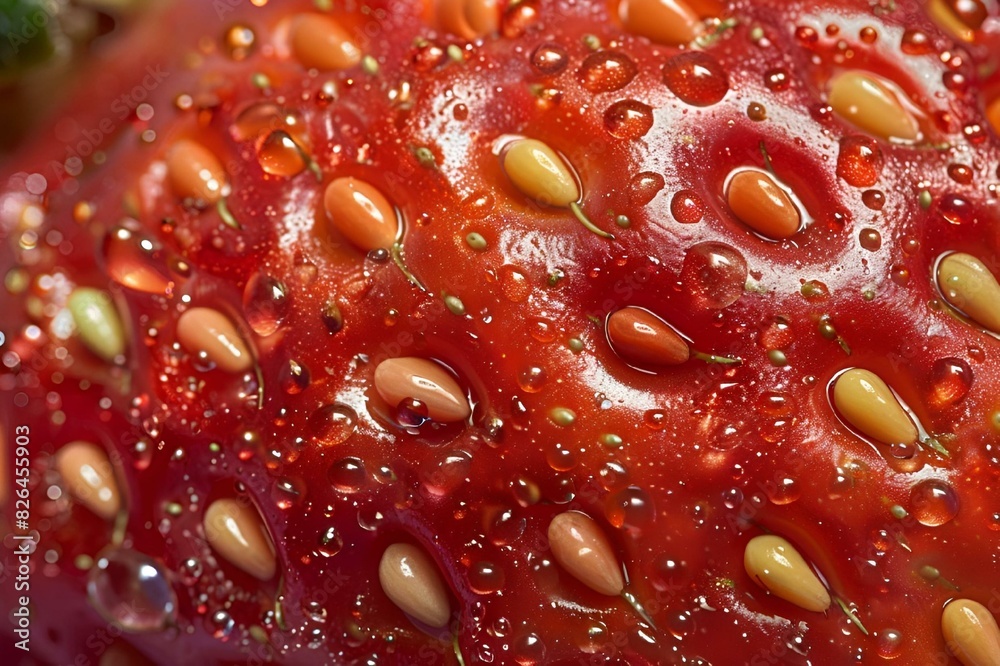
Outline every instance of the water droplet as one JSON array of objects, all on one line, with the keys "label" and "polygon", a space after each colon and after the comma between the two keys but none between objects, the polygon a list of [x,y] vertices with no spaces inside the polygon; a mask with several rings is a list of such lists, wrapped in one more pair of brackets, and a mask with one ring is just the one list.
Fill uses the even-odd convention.
[{"label": "water droplet", "polygon": [[315,411],[309,418],[309,425],[312,431],[313,439],[323,446],[335,446],[342,443],[352,436],[356,430],[358,419],[357,415],[350,407],[340,404],[330,404],[322,407]]},{"label": "water droplet", "polygon": [[538,21],[539,11],[534,0],[525,0],[517,3],[509,4],[501,17],[501,25],[500,32],[506,39],[513,39],[521,36],[533,25]]},{"label": "water droplet", "polygon": [[505,298],[512,302],[523,302],[527,299],[531,292],[531,285],[522,270],[516,266],[509,264],[504,264],[498,271],[498,280],[500,288]]},{"label": "water droplet", "polygon": [[367,484],[367,473],[363,463],[359,458],[347,457],[336,462],[330,467],[327,477],[334,489],[347,494],[355,493]]},{"label": "water droplet", "polygon": [[964,198],[954,194],[948,193],[941,196],[937,201],[937,211],[946,222],[953,225],[959,225],[970,222],[974,220],[974,211],[971,204]]},{"label": "water droplet", "polygon": [[787,90],[791,84],[791,78],[788,72],[783,69],[773,69],[766,72],[764,76],[765,85],[771,90],[777,92]]},{"label": "water droplet", "polygon": [[733,304],[742,296],[748,275],[748,267],[745,259],[741,253],[727,244],[715,242],[706,242],[695,245],[686,252],[681,272],[681,280],[696,304],[701,307],[721,309]]},{"label": "water droplet", "polygon": [[162,249],[156,242],[124,227],[116,227],[109,232],[104,240],[103,251],[108,275],[118,283],[137,291],[166,295],[174,289],[174,282],[169,273]]},{"label": "water droplet", "polygon": [[652,172],[640,172],[631,179],[629,185],[630,198],[634,204],[640,206],[645,205],[651,201],[665,186],[665,181],[662,175]]},{"label": "water droplet", "polygon": [[604,114],[604,125],[609,134],[617,138],[625,140],[632,140],[640,138],[649,132],[653,125],[654,120],[652,107],[635,100],[628,99],[616,102],[607,109]]},{"label": "water droplet", "polygon": [[235,627],[235,621],[226,610],[218,610],[211,615],[209,624],[211,633],[214,637],[223,641],[227,640]]},{"label": "water droplet", "polygon": [[255,33],[249,26],[242,24],[234,24],[225,32],[224,42],[230,58],[236,61],[243,61],[251,52],[255,42]]},{"label": "water droplet", "polygon": [[425,468],[422,474],[423,485],[429,493],[439,496],[447,496],[468,480],[471,469],[472,455],[462,450],[456,450],[439,453]]},{"label": "water droplet", "polygon": [[897,285],[902,287],[908,285],[910,278],[910,272],[904,265],[895,265],[890,268],[890,279]]},{"label": "water droplet", "polygon": [[536,633],[528,633],[515,640],[513,646],[513,654],[515,662],[521,666],[532,666],[545,663],[546,649],[542,640]]},{"label": "water droplet", "polygon": [[774,480],[773,485],[768,484],[766,488],[766,493],[770,501],[776,505],[786,505],[794,502],[801,497],[801,487],[797,480],[791,477],[782,475]]},{"label": "water droplet", "polygon": [[876,140],[869,137],[856,135],[844,137],[840,142],[837,163],[837,175],[849,184],[855,187],[870,187],[876,184],[884,164],[883,156]]},{"label": "water droplet", "polygon": [[890,628],[876,632],[877,640],[877,647],[878,655],[884,659],[890,660],[898,657],[901,655],[904,644],[902,633],[895,629]]},{"label": "water droplet", "polygon": [[627,470],[621,463],[615,461],[611,461],[606,463],[600,470],[598,479],[603,488],[609,491],[614,491],[623,488],[628,482],[629,478],[629,474]]},{"label": "water droplet", "polygon": [[534,68],[541,73],[547,75],[553,75],[558,73],[564,69],[568,62],[568,55],[564,49],[557,44],[551,43],[543,43],[534,50],[531,57],[531,63]]},{"label": "water droplet", "polygon": [[862,200],[865,206],[873,210],[881,210],[885,203],[885,195],[881,191],[875,190],[867,190],[862,193]]},{"label": "water droplet", "polygon": [[704,203],[698,194],[691,190],[681,190],[673,196],[670,207],[672,215],[678,222],[686,224],[691,224],[699,222],[704,216],[706,208]]},{"label": "water droplet", "polygon": [[343,548],[343,540],[336,527],[330,526],[319,535],[318,542],[318,553],[324,557],[332,557],[338,554]]},{"label": "water droplet", "polygon": [[904,33],[901,40],[901,50],[908,55],[925,55],[933,51],[934,47],[926,33],[916,29],[907,29]]},{"label": "water droplet", "polygon": [[644,423],[650,429],[658,431],[663,429],[666,425],[668,421],[666,413],[663,410],[649,410],[644,413]]},{"label": "water droplet", "polygon": [[608,520],[613,526],[630,530],[640,530],[645,527],[655,519],[655,510],[652,499],[647,492],[636,486],[630,486],[610,495],[605,501],[605,513]]},{"label": "water droplet", "polygon": [[636,66],[630,58],[623,53],[612,51],[599,51],[589,55],[582,63],[578,72],[578,77],[584,88],[593,93],[602,93],[618,90],[629,84],[638,72]]},{"label": "water droplet", "polygon": [[243,296],[243,304],[244,312],[247,322],[255,333],[263,337],[271,335],[282,325],[289,312],[290,303],[287,294],[287,290],[282,282],[264,273],[258,272],[251,276],[246,285]]},{"label": "water droplet", "polygon": [[166,571],[160,562],[140,552],[113,547],[101,554],[89,574],[87,586],[88,598],[91,604],[105,619],[129,631],[136,632],[160,631],[175,621],[177,606],[176,595],[167,577]]},{"label": "water droplet", "polygon": [[287,132],[280,130],[269,133],[257,149],[258,162],[265,173],[271,175],[289,178],[301,173],[306,168],[306,162],[301,149]]},{"label": "water droplet", "polygon": [[864,228],[859,233],[859,240],[861,247],[866,250],[874,252],[880,249],[882,244],[882,239],[880,234],[877,230],[869,228]]},{"label": "water droplet", "polygon": [[310,383],[310,372],[306,367],[294,360],[290,360],[281,368],[280,379],[280,383],[284,391],[291,396],[300,393],[308,387]]},{"label": "water droplet", "polygon": [[475,593],[480,594],[491,594],[503,588],[505,582],[505,578],[503,570],[493,563],[485,561],[480,561],[473,564],[469,569],[468,577],[470,586]]},{"label": "water droplet", "polygon": [[959,510],[959,500],[957,494],[949,483],[934,479],[929,479],[916,484],[911,491],[910,500],[911,505],[910,509],[917,521],[926,526],[939,526],[949,522],[956,516]]},{"label": "water droplet", "polygon": [[537,341],[541,343],[548,343],[554,340],[558,332],[556,324],[552,320],[536,317],[529,320],[529,334]]},{"label": "water droplet", "polygon": [[512,510],[508,509],[503,509],[496,514],[492,521],[488,530],[488,535],[491,542],[496,546],[506,546],[512,544],[523,534],[526,527],[526,522],[525,518],[516,516]]},{"label": "water droplet", "polygon": [[285,510],[289,509],[300,503],[306,492],[306,485],[300,480],[287,477],[283,477],[276,480],[271,489],[271,498],[280,509]]},{"label": "water droplet", "polygon": [[549,465],[556,471],[564,472],[573,469],[577,463],[574,453],[560,444],[555,444],[549,446],[546,452],[546,458]]},{"label": "water droplet", "polygon": [[703,52],[693,51],[679,54],[671,58],[663,67],[664,80],[668,88],[683,101],[694,106],[708,106],[721,101],[728,91],[729,83],[725,72],[713,57]]},{"label": "water droplet", "polygon": [[940,408],[949,407],[961,401],[967,394],[973,383],[973,372],[969,365],[963,360],[956,358],[944,358],[935,362],[932,371],[932,386],[929,398],[930,405]]},{"label": "water droplet", "polygon": [[952,180],[961,184],[970,184],[973,180],[974,175],[972,170],[969,166],[961,164],[954,163],[947,166],[947,173]]},{"label": "water droplet", "polygon": [[521,371],[518,376],[518,384],[521,389],[527,393],[539,393],[548,381],[547,374],[544,369],[538,366],[529,366]]}]

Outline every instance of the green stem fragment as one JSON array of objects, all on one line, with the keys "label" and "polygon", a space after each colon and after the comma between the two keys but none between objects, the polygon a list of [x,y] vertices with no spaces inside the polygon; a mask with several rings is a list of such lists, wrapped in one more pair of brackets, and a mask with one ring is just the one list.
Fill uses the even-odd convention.
[{"label": "green stem fragment", "polygon": [[845,602],[837,596],[832,596],[833,599],[852,623],[855,624],[864,635],[868,636],[869,632],[865,627],[861,621],[855,614],[853,610],[849,608]]},{"label": "green stem fragment", "polygon": [[569,206],[574,215],[581,224],[586,228],[597,235],[610,240],[614,240],[615,237],[611,234],[597,227],[586,215],[580,206],[577,202],[571,202]]},{"label": "green stem fragment", "polygon": [[734,365],[738,365],[742,364],[742,359],[738,358],[732,358],[724,356],[720,356],[692,350],[691,355],[695,358],[711,364]]},{"label": "green stem fragment", "polygon": [[643,607],[633,593],[623,589],[622,596],[626,601],[646,623],[656,631],[660,631],[659,630],[651,617]]},{"label": "green stem fragment", "polygon": [[695,45],[702,48],[706,47],[719,40],[724,33],[738,25],[739,21],[734,18],[729,18],[719,22],[711,32],[703,34],[694,40]]},{"label": "green stem fragment", "polygon": [[759,141],[759,148],[764,160],[765,168],[772,176],[777,177],[777,175],[774,170],[770,157],[763,140]]},{"label": "green stem fragment", "polygon": [[452,643],[454,652],[459,666],[465,666],[465,661],[459,644],[458,635],[454,634]]},{"label": "green stem fragment", "polygon": [[262,411],[264,402],[264,382],[262,370],[258,362],[255,366],[255,374],[258,382],[257,397],[257,409]]},{"label": "green stem fragment", "polygon": [[945,458],[950,458],[951,456],[950,452],[936,437],[929,437],[919,440],[920,445],[926,448],[929,448]]},{"label": "green stem fragment", "polygon": [[225,224],[233,229],[242,230],[242,226],[235,218],[229,210],[225,197],[219,199],[216,205],[216,208],[220,217]]},{"label": "green stem fragment", "polygon": [[412,284],[423,291],[427,291],[426,287],[413,275],[406,265],[401,242],[395,242],[391,249],[391,255],[395,264]]}]

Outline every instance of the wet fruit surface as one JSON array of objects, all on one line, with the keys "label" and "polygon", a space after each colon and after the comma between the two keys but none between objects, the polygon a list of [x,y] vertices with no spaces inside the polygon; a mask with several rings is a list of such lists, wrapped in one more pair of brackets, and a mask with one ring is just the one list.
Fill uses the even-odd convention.
[{"label": "wet fruit surface", "polygon": [[[995,2],[724,2],[715,0],[258,2],[185,3],[182,11],[152,14],[148,29],[109,47],[72,105],[54,118],[52,131],[0,166],[0,533],[18,533],[14,501],[23,488],[40,541],[31,559],[32,658],[42,663],[366,664],[893,664],[955,666],[996,654],[1000,558],[1000,182],[996,131],[1000,18]],[[23,663],[5,624],[0,663]],[[2,609],[19,605],[10,576],[0,578]]]}]

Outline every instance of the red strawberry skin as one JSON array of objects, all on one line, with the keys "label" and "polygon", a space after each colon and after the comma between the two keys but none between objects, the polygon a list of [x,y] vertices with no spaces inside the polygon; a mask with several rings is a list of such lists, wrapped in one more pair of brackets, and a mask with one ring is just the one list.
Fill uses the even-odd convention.
[{"label": "red strawberry skin", "polygon": [[[122,652],[138,663],[458,663],[657,664],[957,663],[941,637],[941,608],[953,596],[973,599],[1000,614],[1000,456],[997,449],[998,341],[945,304],[934,280],[934,265],[945,252],[969,252],[998,272],[997,139],[986,118],[996,7],[969,45],[957,44],[911,3],[692,2],[719,30],[696,51],[658,44],[628,32],[605,2],[528,1],[500,8],[497,34],[466,42],[421,6],[379,1],[332,13],[371,60],[344,71],[307,73],[287,47],[288,17],[317,10],[311,2],[183,4],[183,11],[162,11],[102,55],[54,131],[6,163],[0,197],[4,312],[0,406],[5,462],[14,459],[15,427],[31,427],[31,526],[41,534],[31,571],[31,658],[42,663],[105,663]],[[123,634],[87,601],[88,567],[115,541],[154,560],[177,597],[175,628]],[[403,429],[372,385],[376,366],[388,357],[434,358],[452,369],[475,405],[470,422]],[[950,453],[865,442],[832,408],[829,387],[839,373],[855,366],[877,373]],[[329,226],[322,202],[325,184],[344,175],[368,181],[400,211],[406,267],[425,289],[414,286],[387,253],[362,253]],[[537,138],[561,153],[580,178],[583,210],[613,241],[584,229],[569,210],[535,204],[510,182],[495,152],[505,134]],[[545,533],[553,516],[571,509],[587,513],[607,536],[646,619],[622,599],[591,591],[555,562]],[[910,145],[884,141],[843,120],[827,103],[831,79],[845,70],[864,70],[894,83],[912,102],[923,137]],[[864,631],[836,606],[819,615],[768,593],[743,570],[744,545],[764,531],[784,535],[821,574],[831,594],[852,608]],[[695,360],[650,374],[616,357],[604,334],[605,315],[626,305],[645,308],[669,321],[700,352],[742,360],[737,366]],[[413,624],[378,585],[379,557],[397,541],[423,547],[447,586],[453,622],[437,633]],[[257,509],[275,545],[278,575],[261,583],[211,548],[202,521],[209,504],[232,496]],[[740,167],[765,170],[793,192],[806,225],[788,241],[765,240],[731,215],[726,200],[726,177]],[[162,170],[167,151],[182,138],[197,140],[219,158],[231,188],[226,205],[240,228],[182,203]],[[127,507],[117,528],[71,496],[53,455],[78,439],[107,450]],[[244,375],[211,369],[177,343],[178,315],[193,306],[224,312],[253,350],[255,370]],[[262,101],[290,110],[305,127],[295,135],[315,166],[289,178],[265,172],[256,141],[236,138],[240,115]],[[129,337],[122,363],[107,364],[64,328],[66,299],[77,285],[109,292]],[[145,294],[113,280],[106,235],[123,223],[157,245],[147,261],[174,283],[166,295]],[[251,27],[257,38],[246,59],[233,58],[223,36],[236,23]],[[116,103],[137,86],[149,95],[120,119]],[[10,555],[2,608],[19,607]],[[1,649],[7,663],[31,663],[9,637]],[[280,281],[282,297],[262,302],[261,280]],[[927,37],[927,53],[911,54],[914,30]]]}]

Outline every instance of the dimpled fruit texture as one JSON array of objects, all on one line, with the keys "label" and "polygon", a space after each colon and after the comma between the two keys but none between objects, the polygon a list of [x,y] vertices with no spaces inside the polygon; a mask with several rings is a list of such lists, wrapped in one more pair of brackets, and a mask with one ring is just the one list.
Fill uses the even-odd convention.
[{"label": "dimpled fruit texture", "polygon": [[[135,30],[103,45],[51,127],[5,161],[0,176],[0,328],[0,531],[39,540],[23,567],[5,540],[2,609],[29,616],[1,626],[3,664],[849,664],[1000,664],[1000,285],[998,5],[994,0],[732,0],[413,0],[188,2],[152,5]],[[29,635],[32,659],[14,645]]]}]

